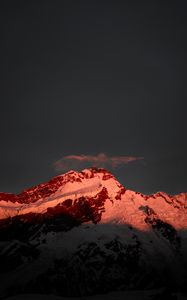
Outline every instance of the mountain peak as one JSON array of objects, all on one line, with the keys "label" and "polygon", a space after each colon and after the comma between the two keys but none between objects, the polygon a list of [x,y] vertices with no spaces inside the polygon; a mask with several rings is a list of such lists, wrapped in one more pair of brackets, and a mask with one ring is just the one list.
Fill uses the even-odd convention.
[{"label": "mountain peak", "polygon": [[[12,290],[10,282],[25,289],[32,287],[35,279],[34,290],[48,278],[47,284],[50,292],[54,287],[66,294],[66,286],[71,292],[74,288],[77,280],[77,290],[80,291],[80,279],[85,287],[89,283],[89,292],[94,290],[96,286],[100,286],[105,292],[114,281],[116,289],[123,281],[126,287],[131,288],[133,283],[138,287],[142,285],[141,277],[145,285],[150,279],[151,284],[158,284],[157,280],[152,280],[150,274],[154,273],[163,276],[159,284],[162,284],[162,280],[170,280],[171,267],[177,275],[176,265],[183,279],[187,277],[183,271],[185,267],[184,260],[186,256],[187,208],[187,194],[182,194],[171,196],[161,192],[151,195],[144,195],[140,193],[125,189],[110,172],[101,168],[89,168],[79,172],[72,170],[64,174],[56,176],[47,182],[39,184],[16,195],[12,194],[0,193],[0,258],[1,266],[5,271],[0,278],[2,289]],[[97,274],[95,281],[93,285],[93,274]],[[120,280],[116,280],[116,269],[118,274]],[[162,272],[169,266],[168,273]],[[60,286],[65,282],[62,290]],[[40,275],[44,276],[42,281]],[[14,270],[11,275],[10,270]],[[105,283],[106,275],[108,279]],[[68,279],[73,277],[73,281]]]},{"label": "mountain peak", "polygon": [[[31,215],[37,218],[44,219],[58,215],[61,216],[67,215],[74,218],[79,222],[95,222],[109,223],[113,222],[129,224],[141,230],[149,230],[150,225],[146,221],[147,216],[152,212],[160,218],[164,222],[166,222],[177,228],[182,228],[187,227],[187,221],[185,216],[187,207],[186,198],[186,194],[182,194],[175,196],[171,196],[161,192],[151,195],[144,195],[140,193],[127,190],[119,183],[112,173],[102,168],[94,168],[85,169],[80,172],[72,170],[64,174],[56,176],[47,182],[39,184],[16,195],[12,194],[0,193],[0,220],[4,220],[3,222],[9,218],[22,218],[26,223],[26,219],[32,220]],[[144,207],[147,209],[142,209]]]},{"label": "mountain peak", "polygon": [[[15,217],[20,215],[35,214],[41,214],[46,215],[49,209],[55,211],[55,208],[61,206],[61,209],[64,205],[67,213],[72,213],[70,207],[67,212],[67,200],[72,203],[72,205],[83,202],[92,207],[91,210],[98,210],[102,207],[104,210],[104,203],[108,198],[111,202],[121,199],[121,195],[125,193],[125,189],[115,178],[110,172],[102,168],[91,168],[89,169],[85,169],[80,172],[72,170],[64,174],[55,177],[47,182],[35,186],[31,188],[27,189],[16,195],[3,193],[0,194],[0,219],[7,219],[7,217]],[[75,211],[83,209],[77,207]],[[97,215],[101,215],[99,211]]]}]

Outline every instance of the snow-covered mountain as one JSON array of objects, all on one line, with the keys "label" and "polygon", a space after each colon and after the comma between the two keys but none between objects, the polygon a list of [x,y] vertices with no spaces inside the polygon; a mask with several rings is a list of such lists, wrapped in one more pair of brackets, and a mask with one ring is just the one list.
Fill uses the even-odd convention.
[{"label": "snow-covered mountain", "polygon": [[58,176],[46,183],[40,184],[17,195],[4,193],[0,193],[0,279],[1,283],[0,292],[1,296],[23,292],[55,293],[66,296],[86,295],[118,290],[158,287],[165,286],[171,287],[175,286],[179,289],[184,289],[187,281],[187,194],[183,193],[173,196],[160,192],[153,195],[146,195],[128,190],[119,183],[111,173],[103,169],[92,168],[79,172],[71,171],[63,175]]}]

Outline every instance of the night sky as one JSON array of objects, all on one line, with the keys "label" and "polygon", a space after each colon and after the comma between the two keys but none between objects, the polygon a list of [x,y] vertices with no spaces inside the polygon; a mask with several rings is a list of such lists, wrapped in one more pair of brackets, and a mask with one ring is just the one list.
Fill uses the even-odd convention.
[{"label": "night sky", "polygon": [[116,168],[112,171],[122,183],[128,188],[147,193],[163,190],[169,193],[187,192],[187,147],[186,128],[187,100],[187,1],[117,1],[93,1],[89,0],[81,1],[0,1],[1,42],[0,53],[0,74],[1,78],[0,99],[0,191],[15,192],[47,180],[58,174],[54,167],[55,162],[65,156],[72,155],[97,155],[104,152],[107,156],[135,156],[144,158]]}]

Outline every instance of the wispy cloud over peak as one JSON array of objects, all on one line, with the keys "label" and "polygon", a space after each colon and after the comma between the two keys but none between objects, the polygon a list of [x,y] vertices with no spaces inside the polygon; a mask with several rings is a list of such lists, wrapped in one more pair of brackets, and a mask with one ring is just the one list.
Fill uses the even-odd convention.
[{"label": "wispy cloud over peak", "polygon": [[104,153],[100,153],[97,155],[71,155],[65,156],[58,160],[54,163],[54,167],[56,171],[67,171],[71,169],[82,169],[88,167],[98,167],[111,168],[113,169],[125,164],[127,164],[131,162],[143,159],[142,157],[130,156],[109,156]]}]

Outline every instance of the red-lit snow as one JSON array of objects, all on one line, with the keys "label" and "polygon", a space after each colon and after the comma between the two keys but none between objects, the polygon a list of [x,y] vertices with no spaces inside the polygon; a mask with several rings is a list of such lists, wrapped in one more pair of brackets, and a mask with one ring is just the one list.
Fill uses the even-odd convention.
[{"label": "red-lit snow", "polygon": [[3,199],[3,192],[0,196],[0,220],[4,220],[11,217],[27,215],[31,213],[40,214],[45,214],[48,209],[63,205],[67,199],[71,199],[73,204],[76,200],[82,197],[88,199],[95,199],[104,188],[107,193],[103,194],[103,208],[100,223],[112,223],[129,224],[138,229],[143,230],[148,230],[148,226],[145,221],[145,215],[141,207],[149,206],[161,220],[170,224],[177,229],[183,229],[187,228],[187,194],[184,193],[176,196],[170,196],[164,193],[159,193],[149,196],[125,189],[112,175],[112,174],[102,169],[93,169],[85,169],[80,173],[72,171],[57,177],[46,183],[37,186],[25,191],[18,195],[6,194]]}]

